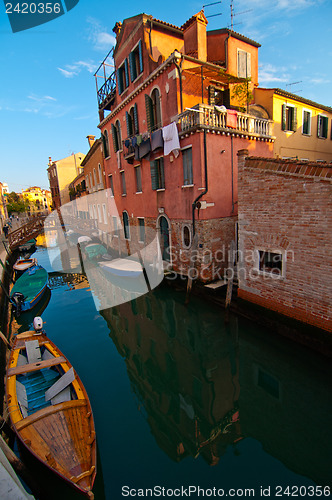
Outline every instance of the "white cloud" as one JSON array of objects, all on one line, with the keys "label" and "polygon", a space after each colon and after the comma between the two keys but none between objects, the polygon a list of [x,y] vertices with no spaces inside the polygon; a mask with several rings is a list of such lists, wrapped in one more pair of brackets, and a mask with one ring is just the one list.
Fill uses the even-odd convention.
[{"label": "white cloud", "polygon": [[65,69],[63,68],[59,68],[58,66],[58,70],[67,78],[72,78],[75,76],[79,75],[83,69],[85,69],[90,73],[94,73],[95,71],[96,65],[94,62],[90,61],[79,61],[77,62],[73,62],[75,63],[65,65]]},{"label": "white cloud", "polygon": [[289,76],[287,73],[287,69],[283,67],[284,68],[279,68],[274,66],[270,64],[264,64],[266,65],[262,65],[259,69],[259,81],[260,83],[271,82],[286,82],[289,80]]},{"label": "white cloud", "polygon": [[69,71],[58,67],[57,69],[67,78],[72,78],[78,74],[74,71]]},{"label": "white cloud", "polygon": [[36,101],[40,103],[45,103],[49,101],[56,101],[56,98],[49,96],[38,96],[34,94],[32,94],[27,97],[30,99]]},{"label": "white cloud", "polygon": [[112,34],[108,33],[106,28],[100,23],[100,21],[92,17],[87,18],[88,28],[88,39],[92,44],[95,50],[104,51],[102,52],[109,51],[116,43],[116,38]]}]

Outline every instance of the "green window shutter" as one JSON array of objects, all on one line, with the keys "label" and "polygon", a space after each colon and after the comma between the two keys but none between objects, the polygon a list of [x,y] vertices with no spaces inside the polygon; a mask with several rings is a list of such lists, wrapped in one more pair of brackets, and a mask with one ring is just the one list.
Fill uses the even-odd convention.
[{"label": "green window shutter", "polygon": [[133,52],[132,51],[129,55],[129,61],[130,77],[132,83],[136,78],[135,58],[135,56]]},{"label": "green window shutter", "polygon": [[146,111],[147,123],[148,131],[151,131],[154,125],[153,114],[153,102],[150,96],[146,94],[145,95],[145,103]]},{"label": "green window shutter", "polygon": [[129,77],[128,64],[128,60],[126,57],[124,65],[125,77],[125,87],[127,88],[129,85]]},{"label": "green window shutter", "polygon": [[138,116],[137,104],[138,103],[135,103],[134,108],[134,134],[139,134]]},{"label": "green window shutter", "polygon": [[152,186],[152,190],[157,190],[159,186],[158,185],[158,175],[157,162],[155,161],[150,161],[151,179]]},{"label": "green window shutter", "polygon": [[138,44],[139,54],[139,70],[141,74],[143,71],[143,59],[142,46],[142,42],[143,41],[139,40],[139,46]]},{"label": "green window shutter", "polygon": [[291,109],[293,109],[292,120],[292,131],[296,132],[297,128],[297,108],[295,107],[293,108]]},{"label": "green window shutter", "polygon": [[114,124],[111,125],[112,135],[114,151],[116,152],[118,151],[117,136],[116,128],[115,128]]},{"label": "green window shutter", "polygon": [[283,104],[282,107],[282,121],[281,126],[282,124],[282,130],[286,130],[286,104]]},{"label": "green window shutter", "polygon": [[108,153],[106,144],[106,140],[104,134],[103,133],[101,134],[103,145],[105,159],[106,158],[108,157]]},{"label": "green window shutter", "polygon": [[323,137],[326,138],[327,138],[328,134],[328,119],[327,117],[323,117]]},{"label": "green window shutter", "polygon": [[124,89],[123,90],[123,85],[121,68],[120,67],[117,71],[118,88],[119,95],[120,94],[122,93]]},{"label": "green window shutter", "polygon": [[126,110],[126,118],[127,130],[127,134],[129,138],[132,134],[133,135],[131,119],[131,117],[130,117],[128,112]]},{"label": "green window shutter", "polygon": [[164,169],[164,159],[163,157],[159,159],[160,175],[160,188],[163,189],[165,188],[165,184]]}]

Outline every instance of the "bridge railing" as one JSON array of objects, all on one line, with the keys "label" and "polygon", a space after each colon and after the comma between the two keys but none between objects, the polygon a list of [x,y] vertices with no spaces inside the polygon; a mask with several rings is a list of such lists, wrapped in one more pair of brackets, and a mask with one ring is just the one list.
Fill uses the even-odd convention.
[{"label": "bridge railing", "polygon": [[8,242],[11,250],[26,242],[40,234],[43,229],[46,216],[40,216],[31,220],[26,224],[8,234]]}]

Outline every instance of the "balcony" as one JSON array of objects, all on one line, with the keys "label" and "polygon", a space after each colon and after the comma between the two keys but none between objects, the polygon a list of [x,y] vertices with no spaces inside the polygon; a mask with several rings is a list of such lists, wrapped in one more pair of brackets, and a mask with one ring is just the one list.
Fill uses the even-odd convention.
[{"label": "balcony", "polygon": [[101,87],[97,90],[98,105],[99,109],[106,110],[110,110],[113,103],[114,103],[116,92],[116,81],[115,72],[113,72]]},{"label": "balcony", "polygon": [[199,104],[179,114],[180,128],[180,133],[190,132],[198,128],[205,128],[214,130],[223,134],[233,134],[255,138],[273,139],[272,132],[273,121],[244,113],[236,112],[232,110],[222,109],[221,107],[203,104]]},{"label": "balcony", "polygon": [[123,141],[123,152],[124,158],[128,163],[133,164],[135,155],[135,150],[134,146],[132,146],[131,142],[130,144],[126,146],[126,144],[128,140],[127,138],[127,141]]}]

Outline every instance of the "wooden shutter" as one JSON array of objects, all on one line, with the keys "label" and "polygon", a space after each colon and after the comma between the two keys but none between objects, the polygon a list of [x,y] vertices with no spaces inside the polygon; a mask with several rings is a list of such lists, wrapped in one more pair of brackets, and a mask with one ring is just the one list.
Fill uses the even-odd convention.
[{"label": "wooden shutter", "polygon": [[317,117],[317,137],[321,137],[320,130],[320,125],[322,117],[323,116],[319,115]]},{"label": "wooden shutter", "polygon": [[129,55],[129,61],[130,77],[132,83],[136,78],[135,58],[135,56],[133,52],[132,51]]},{"label": "wooden shutter", "polygon": [[153,112],[153,102],[150,96],[146,94],[145,95],[145,101],[146,111],[147,123],[148,131],[151,131],[154,125]]},{"label": "wooden shutter", "polygon": [[295,107],[291,109],[293,110],[292,120],[292,131],[296,132],[297,128],[297,108]]},{"label": "wooden shutter", "polygon": [[118,150],[117,137],[117,133],[116,128],[113,123],[111,126],[112,134],[113,143],[114,151],[117,152]]},{"label": "wooden shutter", "polygon": [[123,91],[124,90],[123,87],[122,75],[121,73],[122,71],[120,67],[117,71],[118,88],[118,91],[120,95]]},{"label": "wooden shutter", "polygon": [[132,134],[133,135],[132,127],[131,118],[128,112],[126,110],[126,117],[127,131],[127,135],[129,138]]},{"label": "wooden shutter", "polygon": [[106,159],[109,155],[107,150],[106,141],[104,134],[102,133],[101,135],[103,144],[104,154],[104,155]]},{"label": "wooden shutter", "polygon": [[158,183],[158,174],[157,163],[154,159],[154,161],[150,161],[151,179],[152,186],[152,190],[156,190],[159,188]]},{"label": "wooden shutter", "polygon": [[138,116],[137,103],[135,103],[134,108],[134,129],[133,133],[138,135],[139,131]]},{"label": "wooden shutter", "polygon": [[142,42],[140,39],[139,42],[138,46],[139,52],[139,70],[141,74],[143,71],[143,59],[142,46]]},{"label": "wooden shutter", "polygon": [[327,117],[323,117],[323,137],[326,138],[327,138],[328,134],[328,119]]},{"label": "wooden shutter", "polygon": [[246,78],[251,78],[251,55],[250,53],[246,53]]},{"label": "wooden shutter", "polygon": [[124,65],[125,77],[125,87],[126,89],[129,85],[129,77],[128,64],[128,60],[126,57]]},{"label": "wooden shutter", "polygon": [[282,107],[282,121],[281,126],[282,124],[282,130],[286,130],[286,104],[283,104]]},{"label": "wooden shutter", "polygon": [[160,183],[159,188],[165,188],[165,184],[164,169],[164,159],[162,156],[159,160],[159,165]]},{"label": "wooden shutter", "polygon": [[245,51],[239,50],[238,53],[238,77],[245,78],[246,76],[247,57],[247,55]]}]

